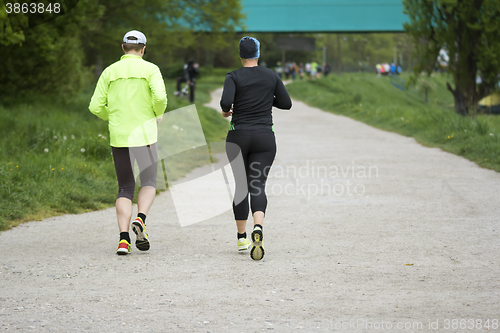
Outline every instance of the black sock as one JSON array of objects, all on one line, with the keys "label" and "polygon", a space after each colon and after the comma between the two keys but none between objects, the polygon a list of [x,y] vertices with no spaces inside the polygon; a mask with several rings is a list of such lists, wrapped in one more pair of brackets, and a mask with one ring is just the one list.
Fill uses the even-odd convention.
[{"label": "black sock", "polygon": [[245,231],[244,233],[240,234],[241,233],[237,233],[237,237],[238,239],[243,238],[247,238],[247,235]]},{"label": "black sock", "polygon": [[142,220],[145,226],[146,223],[146,215],[142,213],[138,213],[137,217],[140,217]]},{"label": "black sock", "polygon": [[254,227],[255,230],[255,227],[259,227],[262,231],[263,230],[263,226],[259,224],[255,224]]},{"label": "black sock", "polygon": [[130,237],[128,232],[120,232],[120,241],[124,239],[125,240],[130,243]]}]

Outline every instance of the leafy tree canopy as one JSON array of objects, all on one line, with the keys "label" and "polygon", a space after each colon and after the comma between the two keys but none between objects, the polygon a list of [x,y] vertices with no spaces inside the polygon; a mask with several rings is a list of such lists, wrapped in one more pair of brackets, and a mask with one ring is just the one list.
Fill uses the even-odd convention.
[{"label": "leafy tree canopy", "polygon": [[47,94],[67,99],[73,96],[92,79],[91,68],[97,75],[106,66],[118,60],[122,53],[121,46],[123,34],[133,29],[144,31],[148,39],[146,59],[154,62],[165,68],[178,61],[177,67],[182,68],[182,62],[187,58],[203,56],[205,61],[213,62],[215,52],[229,44],[228,37],[221,32],[231,32],[242,22],[242,17],[240,0],[124,0],[120,1],[102,0],[80,0],[76,6],[65,14],[47,22],[47,16],[18,13],[8,16],[4,2],[0,2],[0,50],[4,69],[0,73],[0,91],[2,95],[14,97]]},{"label": "leafy tree canopy", "polygon": [[419,62],[415,68],[414,81],[423,71],[429,74],[437,67],[438,56],[441,50],[445,50],[449,56],[448,65],[446,69],[451,75],[453,82],[447,84],[448,90],[454,95],[456,112],[463,115],[470,114],[475,117],[477,101],[495,88],[500,72],[500,63],[498,59],[500,52],[500,0],[403,0],[405,11],[409,18],[409,22],[404,25],[405,29],[413,38]]}]

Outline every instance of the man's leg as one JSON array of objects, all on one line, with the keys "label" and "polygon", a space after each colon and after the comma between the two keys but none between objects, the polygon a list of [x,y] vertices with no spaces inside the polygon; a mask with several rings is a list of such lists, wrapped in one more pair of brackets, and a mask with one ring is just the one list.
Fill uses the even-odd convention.
[{"label": "man's leg", "polygon": [[156,193],[156,188],[157,166],[158,158],[157,143],[143,147],[132,148],[132,152],[138,164],[140,172],[141,188],[138,195],[137,205],[138,207],[138,215],[132,224],[132,229],[136,235],[136,247],[143,252],[149,250],[150,246],[148,235],[146,231],[146,217],[153,203]]},{"label": "man's leg", "polygon": [[132,216],[132,202],[131,200],[124,197],[121,197],[116,200],[116,211],[119,229],[120,233],[125,232],[129,233],[130,221],[130,220]]},{"label": "man's leg", "polygon": [[155,187],[151,186],[145,186],[140,189],[138,196],[137,204],[138,208],[138,213],[143,213],[141,214],[147,215],[152,205],[155,198],[156,192],[156,191]]},{"label": "man's leg", "polygon": [[130,253],[130,238],[129,233],[130,221],[132,214],[132,202],[135,186],[135,182],[128,148],[123,147],[117,148],[112,146],[112,152],[119,189],[118,197],[116,201],[116,211],[120,235],[120,242],[117,250],[117,254],[126,254]]}]

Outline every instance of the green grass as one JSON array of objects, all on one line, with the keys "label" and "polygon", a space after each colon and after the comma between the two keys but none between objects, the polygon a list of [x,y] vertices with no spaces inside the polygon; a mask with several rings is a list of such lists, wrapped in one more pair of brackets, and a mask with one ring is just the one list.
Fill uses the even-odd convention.
[{"label": "green grass", "polygon": [[[9,105],[0,105],[0,128],[2,135],[0,143],[0,231],[22,222],[67,213],[81,213],[113,206],[116,198],[117,183],[109,146],[107,123],[92,115],[88,110],[88,104],[94,87],[90,87],[77,98],[67,105],[53,103],[49,98],[39,97]],[[477,121],[456,115],[453,110],[453,99],[445,87],[446,78],[438,75],[431,78],[436,88],[429,96],[429,104],[423,103],[423,98],[417,94],[398,90],[390,84],[387,77],[378,78],[371,74],[345,74],[340,78],[334,75],[314,81],[295,82],[286,87],[293,97],[323,110],[348,116],[379,128],[414,137],[422,144],[440,148],[465,157],[484,167],[500,171],[500,116],[479,115]],[[228,122],[212,109],[202,105],[210,100],[209,93],[222,85],[226,69],[204,77],[197,82],[196,105],[206,140],[210,142],[223,141],[228,129]],[[174,97],[175,85],[174,80],[167,80],[168,111],[189,105],[188,101]],[[195,157],[176,166],[179,176],[206,162],[206,158]]]},{"label": "green grass", "polygon": [[[7,105],[0,105],[0,128],[2,135],[0,142],[0,230],[5,230],[24,221],[35,220],[66,213],[80,213],[110,207],[116,201],[117,183],[109,145],[109,135],[106,122],[99,119],[88,111],[88,105],[94,87],[90,87],[69,104],[64,105],[52,103],[49,98],[42,97]],[[200,79],[196,97],[196,105],[204,133],[207,141],[223,141],[228,130],[228,122],[212,109],[201,105],[209,101],[209,92],[223,84],[223,76]],[[175,85],[174,81],[167,81],[168,106],[167,112],[190,104],[186,100],[176,98],[173,94]],[[178,167],[187,173],[195,164]]]},{"label": "green grass", "polygon": [[404,92],[391,85],[388,77],[377,77],[370,73],[351,73],[340,76],[334,75],[314,81],[301,81],[287,85],[287,89],[293,98],[303,101],[308,104],[326,111],[347,116],[379,128],[415,138],[418,142],[427,146],[438,147],[444,150],[467,158],[486,168],[500,171],[500,121],[498,116],[479,115],[476,121],[468,117],[459,116],[453,111],[453,97],[445,88],[446,77],[442,75],[435,75],[429,79],[434,84],[435,88],[429,95],[429,104],[424,103],[424,99],[417,91],[409,92]]}]

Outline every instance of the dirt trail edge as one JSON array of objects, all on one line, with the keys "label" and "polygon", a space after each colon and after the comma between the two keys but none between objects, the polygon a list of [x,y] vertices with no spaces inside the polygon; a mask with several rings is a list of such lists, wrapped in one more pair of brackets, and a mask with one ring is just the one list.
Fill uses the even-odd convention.
[{"label": "dirt trail edge", "polygon": [[[266,256],[261,262],[251,261],[248,251],[237,253],[236,231],[231,211],[197,224],[180,227],[169,191],[158,196],[148,217],[148,230],[152,244],[150,251],[142,253],[134,248],[130,256],[115,256],[118,239],[114,208],[80,215],[67,215],[25,224],[0,234],[0,331],[68,332],[252,332],[271,330],[275,332],[308,331],[397,331],[414,332],[492,330],[498,329],[500,308],[500,204],[500,174],[484,169],[465,159],[434,148],[423,147],[410,138],[372,128],[359,122],[321,111],[294,100],[291,112],[274,111],[278,153],[267,187],[269,203],[264,229]],[[213,105],[218,109],[220,90],[213,93]]]}]

